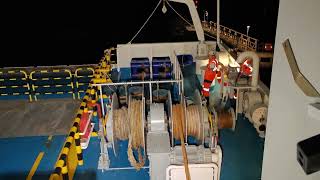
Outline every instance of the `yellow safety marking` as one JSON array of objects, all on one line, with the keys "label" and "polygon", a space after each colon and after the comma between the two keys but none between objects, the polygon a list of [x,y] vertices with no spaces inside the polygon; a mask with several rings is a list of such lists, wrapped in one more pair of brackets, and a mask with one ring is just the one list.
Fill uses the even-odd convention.
[{"label": "yellow safety marking", "polygon": [[4,79],[0,79],[0,81],[4,81]]},{"label": "yellow safety marking", "polygon": [[39,72],[43,73],[47,73],[49,71],[45,70],[42,70]]},{"label": "yellow safety marking", "polygon": [[20,95],[20,93],[13,93],[13,95]]},{"label": "yellow safety marking", "polygon": [[37,169],[43,157],[44,153],[45,152],[40,152],[35,161],[26,179],[27,180],[31,180]]},{"label": "yellow safety marking", "polygon": [[96,132],[92,132],[91,135],[93,137],[97,137],[98,135],[98,133]]},{"label": "yellow safety marking", "polygon": [[14,71],[8,71],[8,73],[17,73]]},{"label": "yellow safety marking", "polygon": [[18,80],[15,78],[11,78],[8,80]]},{"label": "yellow safety marking", "polygon": [[41,80],[49,80],[49,78],[41,78]]},{"label": "yellow safety marking", "polygon": [[63,94],[65,92],[58,92],[55,94]]},{"label": "yellow safety marking", "polygon": [[54,70],[51,72],[60,72],[60,70]]},{"label": "yellow safety marking", "polygon": [[6,86],[0,86],[0,89],[4,89],[8,87]]}]

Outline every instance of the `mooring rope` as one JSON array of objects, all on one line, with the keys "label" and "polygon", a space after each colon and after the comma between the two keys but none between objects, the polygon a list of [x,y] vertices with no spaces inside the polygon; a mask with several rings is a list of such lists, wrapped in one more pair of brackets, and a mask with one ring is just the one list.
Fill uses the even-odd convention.
[{"label": "mooring rope", "polygon": [[[132,99],[129,104],[128,108],[124,107],[114,110],[113,114],[114,128],[115,138],[122,140],[128,140],[128,147],[127,151],[128,159],[130,163],[135,169],[140,170],[144,166],[146,158],[145,153],[142,156],[142,150],[144,147],[144,143],[143,132],[144,134],[142,115],[142,101],[138,100]],[[134,155],[134,149],[138,154],[138,162]]]},{"label": "mooring rope", "polygon": [[180,140],[181,140],[181,147],[183,158],[184,165],[186,178],[188,180],[192,179],[190,177],[190,173],[188,163],[189,165],[188,160],[187,152],[186,150],[184,136],[184,132],[183,132],[185,128],[183,126],[185,117],[184,114],[183,106],[180,104],[175,104],[177,105],[173,105],[173,107],[172,107],[174,111],[173,116],[174,121],[176,125],[175,128]]},{"label": "mooring rope", "polygon": [[[142,152],[141,152],[144,147],[144,141],[143,134],[144,132],[142,118],[142,101],[140,100],[134,100],[133,98],[129,104],[129,120],[130,130],[128,146],[128,151],[127,151],[129,163],[138,170],[140,170],[144,165],[146,157],[144,151],[144,155],[142,157]],[[133,149],[138,151],[138,162],[135,157],[133,153]]]},{"label": "mooring rope", "polygon": [[[185,119],[182,119],[183,132],[185,135],[185,131],[187,128],[187,134],[191,136],[193,136],[198,139],[201,139],[201,124],[199,112],[197,105],[191,105],[186,108],[186,122]],[[181,118],[183,111],[181,112],[179,109],[183,108],[182,104],[175,104],[177,105],[173,105],[172,109],[173,113],[172,111],[173,119],[172,117],[173,125],[173,134],[175,139],[180,139],[178,128],[178,119]]]},{"label": "mooring rope", "polygon": [[128,110],[126,107],[122,107],[122,108],[114,110],[113,113],[114,128],[115,132],[115,137],[120,140],[125,140],[129,138],[129,120],[127,116],[128,116]]},{"label": "mooring rope", "polygon": [[219,110],[218,112],[217,110],[218,121],[218,125],[219,129],[229,128],[233,128],[234,124],[234,122],[233,118],[234,118],[231,111],[229,110]]}]

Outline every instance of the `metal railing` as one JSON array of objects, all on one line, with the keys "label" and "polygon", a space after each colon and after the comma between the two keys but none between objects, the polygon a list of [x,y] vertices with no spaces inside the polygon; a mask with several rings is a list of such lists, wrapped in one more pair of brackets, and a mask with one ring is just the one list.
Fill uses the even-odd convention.
[{"label": "metal railing", "polygon": [[[224,42],[233,46],[234,47],[238,48],[238,50],[243,51],[249,50],[250,51],[257,51],[258,41],[258,39],[247,36],[247,35],[229,28],[222,25],[220,25],[220,37]],[[208,22],[206,21],[202,21],[203,30],[207,33],[208,33],[215,36],[217,35],[217,23],[212,21]],[[186,28],[193,31],[195,27],[188,27]]]},{"label": "metal railing", "polygon": [[80,100],[80,93],[84,93],[88,86],[90,81],[93,76],[93,66],[85,67],[73,68],[67,68],[69,66],[64,66],[65,68],[61,69],[53,69],[58,66],[53,66],[45,68],[43,67],[37,68],[33,68],[28,71],[24,68],[19,69],[14,67],[14,70],[6,69],[7,68],[0,69],[0,95],[1,99],[18,99],[29,99],[29,101],[38,100],[39,97],[64,97],[69,94],[75,99],[76,97]]}]

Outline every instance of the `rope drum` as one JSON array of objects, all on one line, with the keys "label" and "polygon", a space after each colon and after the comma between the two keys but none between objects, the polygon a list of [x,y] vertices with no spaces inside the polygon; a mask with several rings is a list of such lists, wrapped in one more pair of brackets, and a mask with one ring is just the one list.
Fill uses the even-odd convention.
[{"label": "rope drum", "polygon": [[125,140],[129,138],[129,120],[127,116],[128,114],[128,109],[125,107],[123,107],[121,108],[113,111],[113,113],[114,129],[115,137],[120,140]]},{"label": "rope drum", "polygon": [[185,131],[187,128],[187,134],[196,138],[197,139],[201,139],[201,123],[199,111],[197,106],[195,105],[191,105],[186,108],[186,120],[185,122],[183,106],[182,104],[175,104],[177,105],[173,105],[172,110],[173,131],[173,135],[175,139],[180,140],[178,125],[179,119],[181,119],[182,123],[183,131],[184,135],[186,133]]},{"label": "rope drum", "polygon": [[231,108],[227,110],[223,109],[217,111],[218,121],[218,125],[219,129],[226,129],[224,128],[234,129],[235,127],[235,119],[234,110]]},{"label": "rope drum", "polygon": [[[142,152],[141,152],[144,147],[144,136],[143,138],[144,131],[142,119],[142,101],[140,100],[136,100],[132,99],[129,103],[129,117],[129,124],[130,130],[128,146],[128,151],[127,151],[129,163],[138,170],[140,170],[144,165],[146,157],[144,152],[144,156],[142,158]],[[133,154],[133,149],[138,151],[138,160],[140,161],[137,161]]]},{"label": "rope drum", "polygon": [[[113,111],[114,131],[116,139],[124,140],[129,139],[128,147],[127,151],[129,163],[138,170],[142,168],[144,165],[146,157],[142,155],[142,150],[144,147],[144,132],[142,116],[142,101],[140,100],[131,99],[129,103],[129,108],[123,107]],[[138,154],[138,161],[136,160],[133,151],[136,150]]]}]

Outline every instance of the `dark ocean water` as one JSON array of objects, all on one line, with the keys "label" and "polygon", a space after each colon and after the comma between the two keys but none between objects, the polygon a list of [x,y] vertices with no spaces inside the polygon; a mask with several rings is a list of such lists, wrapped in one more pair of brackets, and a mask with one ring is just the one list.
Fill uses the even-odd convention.
[{"label": "dark ocean water", "polygon": [[[119,43],[127,43],[140,27],[152,11],[158,1],[154,0],[124,1],[117,1],[112,1],[94,2],[52,3],[46,2],[38,3],[33,3],[29,2],[12,4],[3,6],[2,17],[2,29],[1,36],[2,50],[0,63],[0,67],[19,66],[61,65],[97,63],[102,55],[104,49]],[[239,1],[229,0],[221,0],[221,24],[235,29],[246,34],[246,26],[251,25],[249,34],[264,41],[274,41],[278,3],[279,0],[262,0],[258,1],[250,0]],[[195,33],[185,31],[185,23],[168,8],[168,12],[163,14],[160,7],[150,21],[137,37],[133,43],[150,42],[164,42],[187,41],[197,40]],[[216,0],[197,0],[201,2],[198,9],[201,20],[205,9],[209,11],[209,18],[215,21],[216,7]],[[176,9],[188,19],[191,19],[186,6],[172,3]]]}]

